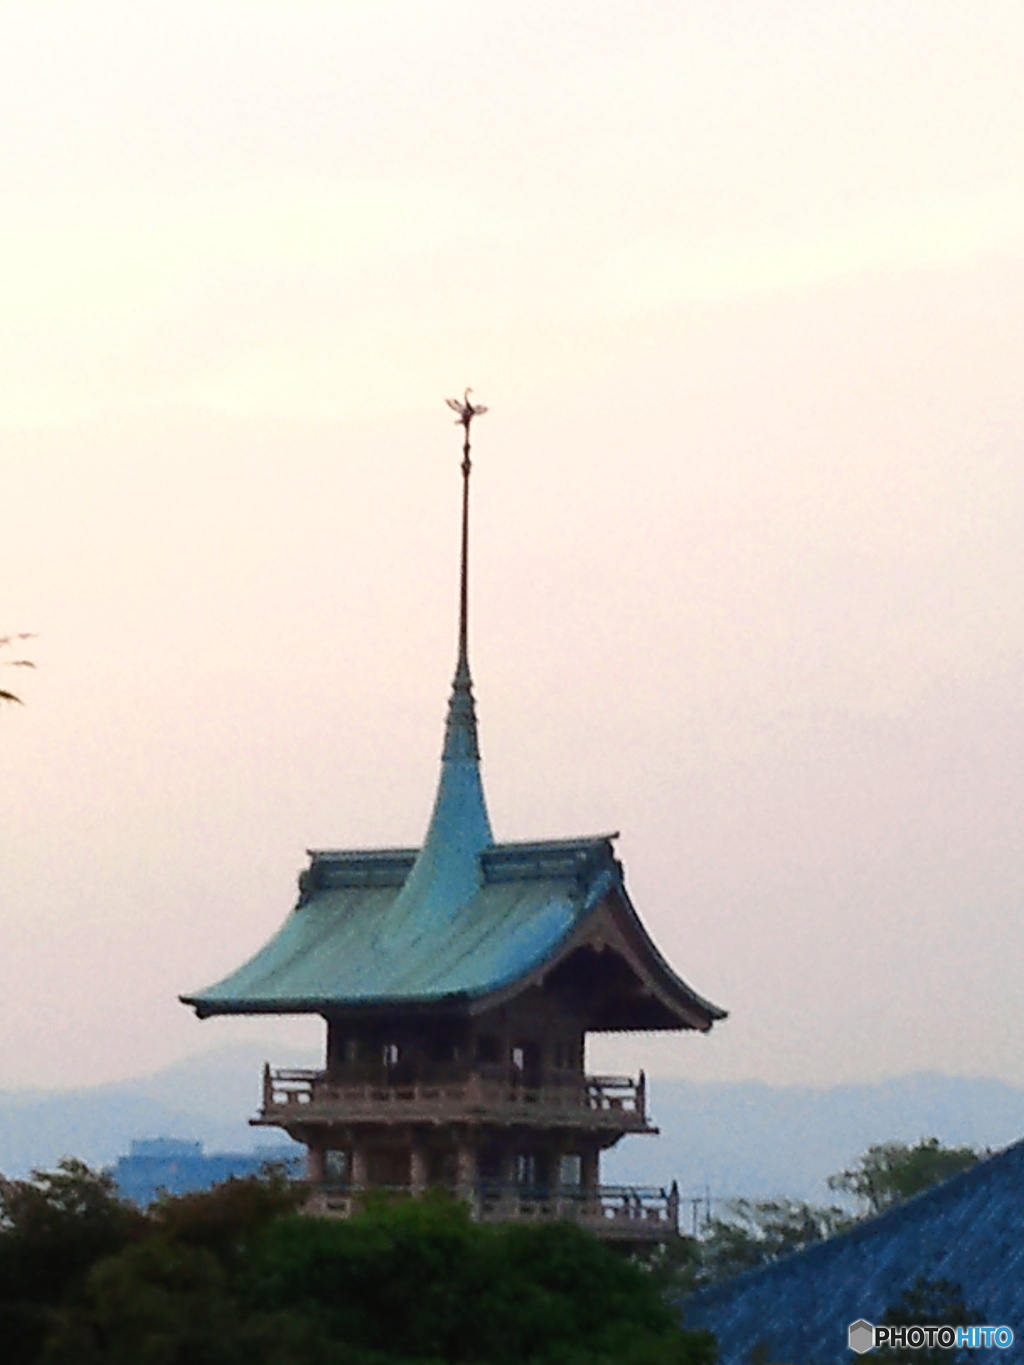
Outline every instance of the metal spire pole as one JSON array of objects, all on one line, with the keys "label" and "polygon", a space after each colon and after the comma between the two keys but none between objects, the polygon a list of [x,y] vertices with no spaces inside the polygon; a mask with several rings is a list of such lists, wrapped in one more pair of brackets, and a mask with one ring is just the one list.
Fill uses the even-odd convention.
[{"label": "metal spire pole", "polygon": [[457,680],[468,679],[468,544],[469,484],[471,468],[471,457],[470,427],[473,418],[484,414],[487,410],[486,406],[470,403],[469,394],[473,390],[466,388],[463,399],[445,399],[447,405],[458,414],[456,424],[464,427],[463,459],[461,467],[463,478],[461,544],[459,633]]}]

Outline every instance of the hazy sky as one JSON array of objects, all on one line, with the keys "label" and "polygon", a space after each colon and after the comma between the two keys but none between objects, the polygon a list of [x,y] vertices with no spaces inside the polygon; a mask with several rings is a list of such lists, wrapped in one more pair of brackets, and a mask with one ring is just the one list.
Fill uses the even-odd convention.
[{"label": "hazy sky", "polygon": [[455,642],[459,437],[441,400],[469,384],[490,408],[476,438],[471,639],[489,800],[498,838],[620,831],[628,887],[656,942],[689,982],[732,1012],[714,1033],[598,1044],[594,1063],[713,1078],[826,1083],[927,1068],[1024,1082],[1024,733],[1020,679],[1024,650],[1024,9],[1018,0],[515,0],[275,0],[7,0],[0,12],[0,631],[35,630],[36,674],[7,673],[29,704],[0,711],[0,1086],[73,1084],[123,1076],[246,1035],[284,1046],[319,1029],[266,1022],[196,1021],[175,996],[208,984],[255,950],[289,911],[306,847],[416,843],[429,817]]}]

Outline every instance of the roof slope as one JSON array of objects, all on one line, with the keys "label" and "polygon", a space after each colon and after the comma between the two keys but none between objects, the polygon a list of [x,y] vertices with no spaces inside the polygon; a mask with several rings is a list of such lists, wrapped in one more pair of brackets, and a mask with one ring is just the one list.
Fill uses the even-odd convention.
[{"label": "roof slope", "polygon": [[1013,1347],[997,1355],[1007,1365],[1024,1359],[1024,1146],[1022,1142],[840,1236],[691,1296],[683,1305],[686,1325],[711,1329],[719,1339],[720,1365],[748,1365],[753,1349],[765,1360],[793,1362],[797,1365],[849,1365],[847,1326],[861,1317],[876,1324],[918,1277],[958,1284],[964,1304],[987,1325],[1009,1325],[1020,1334]]},{"label": "roof slope", "polygon": [[618,879],[609,839],[597,838],[526,844],[494,844],[477,859],[482,883],[464,904],[407,896],[416,851],[314,853],[299,903],[274,937],[253,958],[214,987],[181,998],[201,1015],[316,1012],[327,1007],[386,1003],[428,1004],[455,997],[472,1000],[528,975],[552,955]]}]

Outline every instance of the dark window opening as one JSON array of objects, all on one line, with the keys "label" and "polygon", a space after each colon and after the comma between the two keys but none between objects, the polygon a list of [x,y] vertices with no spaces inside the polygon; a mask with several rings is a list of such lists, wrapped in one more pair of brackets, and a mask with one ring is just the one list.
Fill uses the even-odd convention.
[{"label": "dark window opening", "polygon": [[559,1182],[562,1186],[579,1188],[582,1183],[582,1157],[578,1154],[567,1154],[560,1157],[559,1168]]},{"label": "dark window opening", "polygon": [[570,1071],[576,1069],[576,1061],[577,1049],[570,1043],[562,1041],[555,1044],[553,1055],[554,1069],[561,1071]]},{"label": "dark window opening", "polygon": [[518,1185],[529,1187],[535,1187],[537,1183],[538,1164],[536,1155],[532,1153],[517,1153],[515,1161],[515,1180]]},{"label": "dark window opening", "polygon": [[526,1041],[511,1047],[509,1056],[513,1083],[533,1090],[542,1084],[541,1048],[537,1041]]},{"label": "dark window opening", "polygon": [[502,1161],[500,1151],[492,1149],[484,1149],[479,1155],[479,1174],[481,1179],[494,1182],[499,1181],[502,1175]]},{"label": "dark window opening", "polygon": [[499,1042],[496,1036],[490,1035],[481,1035],[477,1037],[476,1048],[477,1060],[483,1064],[496,1064],[499,1060]]},{"label": "dark window opening", "polygon": [[432,1061],[441,1064],[454,1062],[458,1060],[458,1046],[454,1038],[438,1037],[433,1040],[431,1048]]},{"label": "dark window opening", "polygon": [[349,1153],[343,1150],[329,1149],[324,1152],[326,1178],[330,1181],[340,1183],[348,1183],[350,1176],[350,1168]]}]

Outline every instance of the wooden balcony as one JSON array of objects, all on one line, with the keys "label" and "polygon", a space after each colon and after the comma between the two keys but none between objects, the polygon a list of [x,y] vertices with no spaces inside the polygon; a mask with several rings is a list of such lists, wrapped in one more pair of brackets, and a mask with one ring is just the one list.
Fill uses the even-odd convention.
[{"label": "wooden balcony", "polygon": [[[674,1185],[669,1191],[652,1187],[599,1186],[591,1195],[580,1189],[563,1188],[559,1191],[532,1190],[521,1186],[481,1182],[465,1197],[477,1221],[492,1223],[571,1221],[604,1240],[647,1244],[664,1242],[678,1235],[680,1197]],[[313,1187],[307,1209],[320,1216],[347,1217],[359,1210],[366,1195],[346,1185],[329,1183]],[[375,1188],[374,1195],[386,1194],[396,1198],[412,1197],[408,1187]]]},{"label": "wooden balcony", "polygon": [[264,1067],[262,1106],[253,1124],[289,1127],[298,1123],[316,1125],[344,1123],[487,1121],[610,1129],[619,1132],[656,1132],[647,1119],[645,1077],[592,1076],[547,1082],[534,1088],[512,1081],[487,1078],[475,1073],[457,1081],[417,1081],[406,1084],[349,1084],[329,1079],[324,1072],[294,1069],[275,1069]]}]

